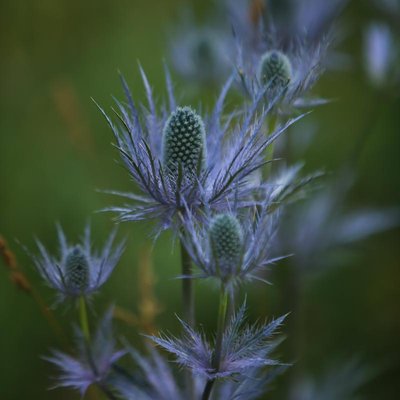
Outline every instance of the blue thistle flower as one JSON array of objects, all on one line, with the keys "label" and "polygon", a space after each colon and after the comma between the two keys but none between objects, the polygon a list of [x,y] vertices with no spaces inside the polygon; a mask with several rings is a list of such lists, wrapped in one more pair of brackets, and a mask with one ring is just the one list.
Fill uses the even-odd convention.
[{"label": "blue thistle flower", "polygon": [[81,296],[88,296],[95,292],[106,282],[119,260],[123,250],[124,243],[120,243],[113,251],[112,247],[116,232],[115,230],[111,233],[102,250],[99,252],[92,250],[91,241],[91,232],[89,224],[85,230],[84,237],[80,245],[69,245],[61,226],[57,227],[59,243],[60,243],[60,255],[58,259],[49,254],[41,242],[37,240],[40,256],[31,255],[37,270],[49,286],[57,290],[60,302],[66,298],[75,298]]},{"label": "blue thistle flower", "polygon": [[[318,39],[307,32],[289,35],[290,39],[284,38],[288,31],[286,22],[285,26],[279,26],[275,18],[267,17],[264,9],[260,9],[256,22],[249,17],[251,7],[247,0],[238,1],[228,1],[226,6],[231,19],[231,23],[235,33],[237,81],[244,91],[245,95],[253,99],[264,91],[264,99],[268,105],[276,105],[275,111],[283,114],[290,113],[293,107],[306,107],[321,104],[326,101],[321,99],[306,98],[307,94],[318,79],[323,68],[328,46],[332,41],[330,32],[318,35]],[[270,57],[279,56],[280,64],[272,63]],[[280,73],[273,80],[269,73],[277,73],[278,64]],[[272,10],[268,8],[268,14]]]},{"label": "blue thistle flower", "polygon": [[202,272],[193,275],[194,278],[216,278],[231,287],[241,282],[255,279],[264,281],[258,275],[259,271],[284,257],[271,257],[271,248],[278,228],[281,213],[279,209],[274,206],[275,202],[270,198],[256,206],[252,207],[235,216],[233,213],[209,218],[201,224],[196,223],[190,212],[184,224],[184,232],[182,236],[182,241],[193,261]]},{"label": "blue thistle flower", "polygon": [[89,386],[93,384],[97,385],[104,389],[110,384],[108,382],[113,364],[117,362],[122,356],[126,354],[125,350],[115,351],[115,341],[112,334],[112,317],[113,311],[111,308],[99,323],[94,337],[92,342],[88,343],[81,332],[78,332],[77,338],[78,354],[74,356],[55,350],[51,356],[44,358],[48,361],[57,366],[61,373],[55,387],[68,387],[79,391],[83,397]]},{"label": "blue thistle flower", "polygon": [[[254,191],[259,189],[260,183],[252,182],[249,176],[267,162],[263,158],[263,151],[292,124],[301,117],[288,121],[285,125],[278,127],[270,136],[265,137],[262,127],[265,116],[270,109],[258,113],[261,96],[244,112],[228,114],[226,121],[221,118],[225,99],[232,83],[232,77],[227,81],[211,114],[201,117],[192,109],[187,107],[177,108],[170,78],[167,71],[167,87],[169,99],[169,106],[164,105],[162,115],[157,113],[151,89],[143,70],[142,74],[147,94],[149,111],[142,107],[144,115],[139,114],[125,81],[122,79],[128,102],[128,109],[117,101],[120,123],[117,125],[102,111],[113,131],[122,160],[141,193],[141,195],[109,191],[109,193],[122,196],[134,202],[123,207],[111,207],[105,210],[118,213],[120,221],[128,221],[155,218],[161,222],[160,229],[180,226],[182,213],[188,208],[199,220],[206,209],[216,210],[223,213],[233,202],[239,207],[247,207],[252,200]],[[191,116],[198,147],[185,147],[177,142],[182,126],[171,128],[171,122],[178,123],[178,115]],[[176,162],[189,165],[180,172],[178,167],[169,168]],[[197,162],[201,164],[194,175],[192,170]],[[184,153],[190,155],[190,160],[183,157]],[[202,144],[205,130],[205,145]],[[201,121],[204,120],[204,131]]]},{"label": "blue thistle flower", "polygon": [[184,335],[180,338],[164,336],[150,338],[158,345],[176,356],[177,362],[184,367],[191,369],[194,373],[209,379],[214,379],[245,375],[250,369],[268,366],[275,366],[281,363],[270,358],[270,354],[276,347],[278,342],[271,340],[272,336],[281,325],[286,316],[281,317],[265,325],[248,325],[245,317],[246,307],[244,304],[231,319],[223,336],[222,341],[220,366],[217,372],[214,368],[212,363],[213,351],[213,344],[207,341],[204,334],[197,332],[181,320],[184,331]]}]

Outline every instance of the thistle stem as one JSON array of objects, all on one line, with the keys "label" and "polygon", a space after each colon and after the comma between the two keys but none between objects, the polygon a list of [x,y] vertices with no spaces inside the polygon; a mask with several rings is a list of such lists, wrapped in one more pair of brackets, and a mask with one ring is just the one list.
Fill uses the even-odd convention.
[{"label": "thistle stem", "polygon": [[189,326],[193,327],[195,322],[194,309],[194,296],[192,278],[191,279],[192,272],[191,263],[191,259],[182,242],[180,243],[181,259],[182,275],[186,277],[182,281],[182,291],[183,309],[185,320],[189,325]]},{"label": "thistle stem", "polygon": [[88,319],[86,303],[84,296],[80,296],[79,299],[79,316],[81,328],[85,339],[88,343],[90,340],[90,333]]},{"label": "thistle stem", "polygon": [[[182,275],[186,277],[182,281],[182,293],[183,309],[184,317],[185,321],[189,324],[189,326],[193,327],[195,322],[194,303],[194,296],[192,278],[191,279],[192,271],[192,265],[191,259],[181,240],[180,244],[181,260]],[[187,392],[189,399],[194,399],[194,384],[192,376],[190,371],[186,371],[185,377]]]},{"label": "thistle stem", "polygon": [[[213,352],[212,364],[215,372],[219,371],[220,367],[222,348],[222,341],[226,323],[228,306],[229,300],[229,294],[225,287],[224,283],[221,283],[221,289],[220,293],[219,306],[217,328],[217,333],[214,354]],[[215,379],[209,379],[206,384],[202,396],[202,400],[208,400],[211,394],[215,381]]]},{"label": "thistle stem", "polygon": [[[278,116],[274,114],[272,114],[269,120],[270,121],[265,121],[266,129],[268,131],[268,135],[272,135],[278,125]],[[274,155],[274,153],[275,141],[274,141],[267,147],[266,152],[266,159],[268,160],[272,160]],[[270,163],[266,165],[266,172],[268,178],[271,173],[272,167],[272,163]]]}]

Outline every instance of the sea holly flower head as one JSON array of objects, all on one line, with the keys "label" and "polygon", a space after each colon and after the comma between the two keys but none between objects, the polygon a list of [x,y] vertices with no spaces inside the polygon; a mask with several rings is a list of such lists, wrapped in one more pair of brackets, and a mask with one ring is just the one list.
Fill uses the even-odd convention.
[{"label": "sea holly flower head", "polygon": [[143,71],[142,75],[147,93],[148,107],[141,106],[142,114],[136,107],[126,83],[122,80],[128,102],[126,107],[117,101],[118,108],[117,117],[119,122],[115,123],[103,112],[114,133],[117,148],[124,164],[140,192],[136,194],[111,191],[109,193],[127,198],[130,202],[121,207],[111,207],[104,210],[116,212],[120,221],[129,221],[153,218],[159,221],[158,229],[174,228],[177,232],[181,224],[181,218],[187,209],[199,220],[203,219],[204,210],[210,209],[220,212],[226,211],[231,203],[235,203],[238,208],[247,207],[261,183],[250,180],[251,174],[267,162],[264,158],[264,150],[292,124],[301,116],[280,126],[267,137],[263,128],[263,122],[270,109],[261,107],[262,94],[245,110],[231,112],[222,118],[225,100],[232,83],[233,76],[226,82],[212,112],[202,116],[190,106],[177,107],[168,71],[167,75],[168,104],[163,104],[161,114],[157,110],[150,85]]},{"label": "sea holly flower head", "polygon": [[241,225],[235,216],[227,214],[220,214],[215,217],[212,222],[210,228],[210,243],[217,265],[221,278],[226,279],[235,274],[235,270],[240,267],[241,260],[241,256],[243,252],[243,234]]},{"label": "sea holly flower head", "polygon": [[[232,1],[228,0],[226,5],[233,29],[236,46],[236,56],[234,62],[237,72],[236,81],[246,97],[253,99],[258,96],[260,92],[265,91],[264,100],[268,105],[275,104],[274,111],[281,114],[291,114],[295,109],[317,105],[327,101],[316,98],[310,98],[308,94],[312,87],[317,81],[324,66],[328,47],[331,42],[331,31],[319,35],[318,40],[305,32],[287,37],[288,31],[279,26],[271,15],[271,8],[259,7],[254,9],[249,1]],[[255,10],[256,14],[250,17]]]},{"label": "sea holly flower head", "polygon": [[113,310],[111,308],[99,323],[92,342],[88,343],[84,337],[83,332],[77,331],[77,352],[75,356],[56,350],[54,350],[52,355],[44,358],[48,361],[57,366],[61,373],[57,379],[56,387],[68,387],[79,391],[83,397],[90,385],[95,384],[101,387],[107,386],[112,368],[113,364],[126,354],[126,350],[115,350],[115,341],[112,334],[112,316]]},{"label": "sea holly flower head", "polygon": [[271,87],[272,89],[277,88],[281,90],[287,86],[290,82],[292,77],[292,69],[291,62],[285,54],[278,50],[273,50],[265,53],[262,57],[260,61],[258,77],[259,80],[263,85]]},{"label": "sea holly flower head", "polygon": [[178,169],[182,167],[183,173],[195,174],[204,164],[205,154],[205,130],[203,120],[194,110],[189,107],[178,107],[169,117],[165,125],[163,132],[163,158],[164,164],[172,173],[176,174]]},{"label": "sea holly flower head", "polygon": [[330,41],[330,37],[325,37],[317,44],[310,45],[306,42],[295,42],[289,46],[282,46],[272,32],[271,34],[266,35],[267,39],[256,49],[251,53],[238,42],[236,63],[238,72],[237,79],[239,86],[249,98],[255,98],[264,91],[264,101],[269,105],[275,105],[275,110],[281,114],[292,113],[294,109],[308,107],[326,103],[324,99],[310,97],[308,93],[318,80],[323,69],[323,59]]},{"label": "sea holly flower head", "polygon": [[58,292],[59,300],[63,300],[67,298],[75,298],[81,296],[88,296],[94,293],[106,282],[119,260],[125,243],[121,243],[114,248],[112,248],[116,233],[115,230],[111,233],[102,250],[96,252],[92,249],[90,225],[88,225],[85,230],[84,236],[81,243],[71,245],[68,243],[62,228],[58,225],[58,236],[60,247],[60,254],[58,258],[51,255],[40,241],[36,241],[39,249],[39,255],[31,255],[36,268],[47,284]]},{"label": "sea holly flower head", "polygon": [[[270,199],[248,209],[239,212],[232,210],[230,214],[222,214],[210,217],[200,224],[196,222],[192,215],[188,212],[184,227],[184,231],[181,235],[182,243],[201,272],[193,274],[193,278],[214,278],[220,280],[231,289],[236,285],[249,280],[265,280],[258,275],[260,271],[284,257],[273,257],[271,249],[277,230],[281,213],[280,208],[273,207],[274,201]],[[181,278],[189,278],[185,276]]]},{"label": "sea holly flower head", "polygon": [[89,279],[89,265],[86,258],[84,253],[80,247],[76,246],[69,252],[66,258],[65,263],[65,283],[71,290],[79,292],[83,292],[87,288]]}]

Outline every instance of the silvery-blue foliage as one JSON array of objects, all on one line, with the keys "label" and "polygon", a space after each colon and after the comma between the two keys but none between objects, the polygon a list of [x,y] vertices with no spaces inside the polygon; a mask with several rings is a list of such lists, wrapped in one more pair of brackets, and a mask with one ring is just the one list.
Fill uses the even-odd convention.
[{"label": "silvery-blue foliage", "polygon": [[208,341],[204,334],[196,331],[181,320],[184,331],[183,336],[179,338],[165,335],[150,337],[154,342],[169,352],[175,355],[177,362],[182,366],[207,379],[212,379],[232,377],[244,375],[253,368],[259,368],[269,366],[278,366],[279,362],[271,358],[271,353],[279,342],[272,340],[273,335],[282,324],[286,316],[279,317],[268,324],[248,324],[246,320],[246,308],[244,304],[231,318],[222,337],[221,356],[219,369],[215,370],[212,360],[214,343]]},{"label": "silvery-blue foliage", "polygon": [[42,277],[48,285],[56,290],[60,301],[69,298],[75,298],[81,296],[88,296],[94,293],[106,282],[119,260],[122,254],[124,246],[124,242],[122,242],[113,249],[113,244],[116,233],[116,229],[112,232],[101,250],[97,251],[92,249],[91,234],[91,230],[88,224],[85,229],[84,236],[79,244],[69,244],[61,227],[57,227],[59,243],[59,256],[55,257],[50,254],[38,239],[37,244],[39,251],[39,255],[31,255],[36,268]]},{"label": "silvery-blue foliage", "polygon": [[[137,369],[127,375],[126,372],[114,374],[110,381],[112,386],[122,399],[127,400],[187,400],[187,396],[182,384],[177,378],[176,373],[173,369],[174,363],[169,362],[162,354],[152,347],[148,347],[148,355],[141,354],[128,345],[127,350],[131,356],[137,367]],[[210,398],[212,400],[254,400],[259,398],[263,394],[267,392],[272,381],[287,368],[284,364],[272,368],[262,368],[264,367],[249,368],[246,373],[233,379],[222,380],[216,387]],[[193,375],[194,385],[194,392],[195,398],[200,398],[206,381],[204,377],[195,374]]]},{"label": "silvery-blue foliage", "polygon": [[126,350],[115,350],[116,344],[113,338],[112,327],[112,318],[113,310],[111,307],[99,323],[94,336],[89,343],[84,337],[82,332],[78,331],[77,336],[77,354],[73,356],[60,351],[54,350],[51,356],[44,358],[48,361],[55,365],[60,372],[55,387],[68,387],[79,391],[82,397],[85,393],[90,385],[95,384],[107,391],[109,384],[109,379],[113,364],[117,362],[122,356],[126,354]]}]

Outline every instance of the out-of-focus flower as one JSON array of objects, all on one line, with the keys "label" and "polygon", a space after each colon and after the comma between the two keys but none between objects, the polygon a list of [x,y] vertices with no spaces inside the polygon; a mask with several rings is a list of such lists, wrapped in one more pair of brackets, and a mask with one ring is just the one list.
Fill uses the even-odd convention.
[{"label": "out-of-focus flower", "polygon": [[377,8],[381,10],[384,14],[388,21],[392,23],[394,29],[400,29],[399,25],[400,23],[400,2],[397,0],[373,0],[373,2]]},{"label": "out-of-focus flower", "polygon": [[157,113],[150,86],[143,72],[148,101],[148,111],[143,107],[143,114],[139,114],[134,104],[130,92],[124,82],[124,86],[127,96],[128,108],[117,102],[120,114],[118,124],[114,124],[110,118],[106,117],[114,133],[122,160],[142,195],[114,192],[110,192],[132,200],[134,204],[128,204],[122,207],[113,207],[106,209],[118,213],[120,221],[125,221],[155,218],[161,222],[161,229],[180,224],[180,217],[188,209],[197,218],[201,218],[204,210],[211,209],[224,212],[234,201],[238,208],[247,206],[259,184],[248,179],[251,174],[265,163],[263,151],[292,124],[299,118],[291,120],[266,137],[263,127],[264,119],[270,109],[258,112],[261,96],[243,113],[230,113],[222,120],[224,101],[232,81],[230,78],[223,88],[212,114],[202,117],[190,107],[177,107],[168,73],[167,78],[169,105],[163,107],[161,115]]},{"label": "out-of-focus flower", "polygon": [[281,252],[290,250],[295,254],[291,259],[303,273],[320,271],[323,266],[328,266],[332,261],[330,250],[335,249],[336,256],[339,248],[343,248],[347,245],[367,238],[372,235],[389,229],[398,226],[400,222],[400,211],[394,208],[390,209],[374,209],[370,208],[351,211],[345,211],[344,206],[346,195],[353,183],[352,179],[346,179],[342,177],[330,183],[310,200],[297,204],[287,214],[287,219],[283,219],[276,243]]},{"label": "out-of-focus flower", "polygon": [[46,360],[57,366],[61,373],[57,380],[55,387],[68,387],[79,391],[82,397],[90,385],[94,384],[104,389],[109,385],[108,381],[113,365],[127,352],[124,350],[115,351],[115,343],[112,333],[112,309],[110,309],[101,321],[98,326],[92,342],[88,343],[79,330],[77,339],[78,351],[77,357],[58,351],[53,351],[53,355],[45,358]]},{"label": "out-of-focus flower", "polygon": [[171,51],[170,58],[174,68],[179,74],[191,84],[217,84],[226,80],[233,68],[232,59],[234,47],[230,31],[223,27],[206,26],[202,27],[196,26],[191,16],[185,18],[173,35],[171,35],[170,42]]},{"label": "out-of-focus flower", "polygon": [[208,379],[215,379],[246,375],[253,368],[279,365],[280,363],[270,358],[270,354],[276,347],[278,342],[272,340],[272,336],[281,325],[286,316],[280,317],[266,325],[261,324],[248,325],[245,316],[246,308],[244,304],[231,319],[223,335],[221,351],[221,358],[218,370],[214,368],[212,360],[213,356],[213,345],[205,339],[204,334],[197,332],[181,320],[185,335],[181,338],[163,336],[159,337],[150,337],[155,343],[176,356],[177,362],[195,373]]},{"label": "out-of-focus flower", "polygon": [[259,207],[260,211],[255,207],[246,211],[239,221],[233,213],[227,214],[218,214],[199,226],[190,216],[184,226],[185,232],[182,237],[182,241],[195,264],[200,268],[201,272],[193,277],[206,278],[217,278],[229,286],[233,286],[241,282],[254,279],[262,280],[257,273],[269,265],[279,260],[280,258],[272,258],[270,254],[271,246],[278,227],[279,217],[279,212],[270,213],[268,208],[269,204],[266,203]]},{"label": "out-of-focus flower", "polygon": [[376,374],[376,370],[363,364],[357,358],[337,363],[324,371],[320,376],[315,378],[309,377],[304,379],[292,388],[290,396],[290,400],[335,400],[339,399],[354,400],[361,398],[357,393],[362,386]]},{"label": "out-of-focus flower", "polygon": [[[236,1],[226,0],[226,8],[235,34],[237,79],[247,96],[253,98],[271,82],[261,78],[259,72],[263,67],[266,57],[271,54],[279,54],[286,59],[285,65],[290,65],[290,76],[285,85],[280,92],[266,91],[265,100],[269,103],[278,102],[280,106],[275,109],[283,113],[290,112],[292,107],[305,107],[325,103],[322,99],[309,98],[308,92],[319,78],[321,72],[325,66],[324,61],[328,46],[332,40],[332,34],[328,28],[316,38],[308,33],[307,27],[302,27],[301,32],[294,26],[296,22],[291,21],[290,16],[284,20],[285,24],[279,24],[279,20],[275,17],[273,8],[261,1],[254,1],[242,0]],[[291,11],[295,11],[297,7],[287,7]],[[257,10],[255,16],[253,10]],[[292,28],[296,33],[291,32]]]},{"label": "out-of-focus flower", "polygon": [[150,354],[147,356],[141,354],[127,344],[127,350],[138,368],[137,370],[132,372],[129,377],[125,374],[114,374],[112,381],[112,385],[122,398],[126,400],[182,400],[186,399],[185,395],[179,386],[172,370],[171,366],[157,350],[149,346],[148,350]]},{"label": "out-of-focus flower", "polygon": [[[238,76],[237,79],[245,94],[252,98],[256,98],[262,90],[266,92],[264,98],[267,104],[271,104],[278,103],[280,113],[287,113],[291,111],[292,107],[299,108],[313,106],[326,103],[326,100],[309,97],[308,93],[312,87],[318,80],[323,69],[322,60],[330,40],[329,37],[324,37],[319,43],[311,45],[297,38],[289,46],[284,46],[280,43],[278,35],[274,32],[269,32],[262,36],[264,37],[259,45],[253,48],[245,46],[239,36],[237,39],[237,59],[236,63]],[[286,84],[281,86],[279,91],[273,91],[269,90],[273,84],[277,77],[266,80],[261,76],[259,71],[263,69],[266,57],[271,54],[281,54],[286,60],[285,64],[289,66],[285,69],[291,74],[287,78]]]},{"label": "out-of-focus flower", "polygon": [[87,225],[84,236],[80,244],[72,245],[68,244],[62,228],[58,225],[58,235],[60,247],[60,254],[58,258],[51,256],[41,242],[37,240],[37,245],[39,249],[39,255],[31,255],[37,270],[49,286],[56,290],[60,301],[66,298],[75,298],[81,296],[88,296],[95,292],[106,282],[119,260],[123,250],[124,244],[122,241],[114,250],[112,247],[115,237],[116,231],[112,232],[101,251],[95,251],[92,249],[90,225]]},{"label": "out-of-focus flower", "polygon": [[400,79],[399,71],[396,65],[395,65],[398,54],[398,48],[396,48],[391,31],[388,25],[381,23],[373,23],[369,25],[364,34],[364,64],[368,77],[374,86],[381,87],[396,80]]}]

